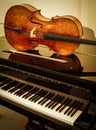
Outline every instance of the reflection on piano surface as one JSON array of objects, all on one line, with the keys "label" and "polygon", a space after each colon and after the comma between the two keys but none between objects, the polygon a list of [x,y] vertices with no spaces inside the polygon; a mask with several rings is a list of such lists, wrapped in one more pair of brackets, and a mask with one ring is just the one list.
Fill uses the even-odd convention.
[{"label": "reflection on piano surface", "polygon": [[[22,52],[20,53],[19,54],[17,50],[17,53],[15,53],[11,51],[9,49],[9,52],[11,52],[11,56],[10,54],[9,59],[16,61],[23,62],[21,63],[26,63],[32,65],[36,65],[44,68],[53,70],[66,72],[66,71],[68,72],[75,71],[73,72],[77,71],[81,71],[81,67],[82,68],[79,60],[77,56],[73,54],[69,56],[66,57],[66,56],[54,54],[50,57],[53,59],[54,59],[56,60],[46,59],[48,58],[44,59],[41,57],[43,56],[39,57],[33,56],[30,54],[35,54],[39,55],[38,51],[29,51],[29,55],[30,53],[29,57],[26,53],[23,54]],[[62,62],[59,61],[57,60],[62,60],[60,61]],[[65,61],[66,62],[63,62],[61,61]]]},{"label": "reflection on piano surface", "polygon": [[[47,59],[37,58],[33,56],[26,56],[25,54],[17,53],[9,53],[3,52],[6,49],[2,49],[2,53],[3,54],[8,54],[8,58],[4,58],[2,54],[0,57],[0,101],[2,104],[7,106],[26,115],[31,119],[34,117],[34,120],[39,121],[39,118],[45,125],[49,125],[51,121],[51,123],[58,126],[58,125],[62,126],[62,130],[64,128],[78,130],[84,130],[82,129],[89,130],[96,130],[96,125],[95,127],[96,121],[96,67],[94,67],[95,63],[95,57],[92,57],[92,62],[90,61],[92,63],[87,62],[90,64],[85,65],[84,60],[86,63],[86,60],[90,59],[91,56],[82,55],[78,54],[74,55],[74,54],[67,57],[59,56],[55,54],[54,54],[50,57],[54,58],[61,59],[68,61],[63,63],[52,61]],[[31,53],[39,55],[37,51],[32,51]],[[56,127],[50,126],[54,129],[56,129]],[[88,65],[92,65],[94,66],[89,67],[88,66]],[[93,60],[94,60],[94,64],[93,65]],[[30,54],[30,52],[26,53]]]}]

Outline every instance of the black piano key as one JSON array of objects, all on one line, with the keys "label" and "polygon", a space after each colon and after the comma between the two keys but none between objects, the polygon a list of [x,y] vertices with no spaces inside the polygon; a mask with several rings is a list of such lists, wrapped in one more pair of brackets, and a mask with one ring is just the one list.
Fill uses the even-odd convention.
[{"label": "black piano key", "polygon": [[15,87],[14,95],[17,95],[18,91],[23,87],[24,83],[21,83]]},{"label": "black piano key", "polygon": [[71,109],[73,106],[74,108],[77,103],[77,101],[75,100],[64,113],[64,114],[68,114],[68,113]]},{"label": "black piano key", "polygon": [[25,98],[26,99],[28,95],[32,94],[31,93],[34,89],[34,87],[30,85],[27,85],[24,89],[24,93],[22,97],[23,98]]},{"label": "black piano key", "polygon": [[73,99],[68,98],[64,100],[66,101],[62,102],[64,103],[62,104],[58,107],[56,111],[62,112],[66,106],[70,104],[72,100]]},{"label": "black piano key", "polygon": [[49,100],[53,97],[54,97],[55,94],[51,92],[47,95],[46,96],[43,100],[42,100],[40,104],[43,105]]},{"label": "black piano key", "polygon": [[67,115],[70,116],[73,111],[77,108],[80,102],[76,102],[72,108],[68,111]]},{"label": "black piano key", "polygon": [[71,112],[70,117],[73,117],[74,115],[77,111],[77,110],[81,110],[80,109],[83,104],[81,101],[78,106],[79,107],[76,107],[72,113]]},{"label": "black piano key", "polygon": [[1,88],[5,86],[11,81],[13,80],[6,78],[0,85]]},{"label": "black piano key", "polygon": [[23,91],[25,92],[30,90],[34,87],[30,85],[26,85],[26,87],[24,87]]},{"label": "black piano key", "polygon": [[42,90],[42,92],[35,98],[34,103],[37,102],[40,98],[45,96],[48,92],[49,91]]},{"label": "black piano key", "polygon": [[33,87],[29,85],[25,85],[21,88],[20,93],[20,95],[18,96],[22,96],[23,95],[31,89],[33,88]]},{"label": "black piano key", "polygon": [[0,77],[0,84],[6,80],[8,78],[1,76]]},{"label": "black piano key", "polygon": [[33,95],[28,99],[31,101],[33,101],[41,91],[41,89],[37,89],[39,90],[35,92],[34,95]]},{"label": "black piano key", "polygon": [[48,108],[51,108],[54,104],[54,103],[58,101],[58,98],[61,96],[57,95],[50,103],[48,106]]},{"label": "black piano key", "polygon": [[23,96],[25,99],[29,98],[30,96],[40,90],[39,89],[39,88],[34,87],[36,88],[32,87],[34,88],[28,92],[28,93]]},{"label": "black piano key", "polygon": [[53,93],[51,92],[47,94],[44,98],[44,99],[41,100],[37,103],[43,105],[45,103],[52,97],[56,94]]},{"label": "black piano key", "polygon": [[61,102],[59,102],[60,104],[56,109],[56,111],[58,111],[64,103],[65,101],[65,97],[63,95],[63,98]]},{"label": "black piano key", "polygon": [[40,96],[41,93],[42,95],[42,90],[41,90],[33,96],[31,100],[31,101],[36,102],[37,100]]},{"label": "black piano key", "polygon": [[53,109],[55,104],[57,103],[58,105],[58,103],[61,98],[61,97],[62,96],[58,95],[57,99],[53,101],[53,104],[52,102],[50,108]]},{"label": "black piano key", "polygon": [[54,95],[56,96],[52,98],[50,102],[47,103],[45,107],[49,107],[50,109],[51,104],[51,102],[52,104],[54,100],[57,100],[55,99],[59,96],[58,95]]},{"label": "black piano key", "polygon": [[10,85],[11,81],[12,82],[14,81],[10,79],[6,80],[9,81],[5,83],[1,88],[1,89],[5,90],[3,89],[7,90],[7,89]]},{"label": "black piano key", "polygon": [[35,97],[39,97],[37,96],[43,91],[41,89],[37,89],[39,90],[37,91],[33,94],[35,95],[29,98],[30,101],[33,101],[37,98]]},{"label": "black piano key", "polygon": [[12,93],[16,90],[17,86],[21,85],[20,84],[20,82],[16,81],[15,82],[14,86],[11,86],[13,87],[9,89],[8,92]]},{"label": "black piano key", "polygon": [[32,85],[32,88],[25,93],[25,94],[21,97],[26,99],[32,95],[33,92],[34,94],[34,92],[36,88],[35,89]]},{"label": "black piano key", "polygon": [[4,78],[4,80],[2,76],[2,78],[3,80],[0,82],[0,87],[1,87],[5,84],[9,82],[8,80],[10,80],[8,78]]},{"label": "black piano key", "polygon": [[21,83],[18,90],[14,93],[15,95],[20,96],[21,94],[22,88],[24,88],[25,84],[23,83]]},{"label": "black piano key", "polygon": [[43,102],[49,94],[48,90],[47,92],[46,90],[45,93],[41,96],[39,101],[38,104],[44,105],[42,104]]},{"label": "black piano key", "polygon": [[16,81],[12,80],[5,86],[1,88],[6,91],[7,91],[13,87],[16,83]]},{"label": "black piano key", "polygon": [[8,82],[7,84],[3,85],[1,89],[5,90],[6,92],[11,86],[10,85],[12,81]]},{"label": "black piano key", "polygon": [[57,102],[56,102],[52,105],[51,109],[53,109],[59,104],[57,103],[61,103],[64,99],[64,97],[62,96],[60,96]]},{"label": "black piano key", "polygon": [[17,90],[18,90],[22,87],[22,83],[18,82],[17,85],[16,85],[8,92],[13,93],[15,94]]},{"label": "black piano key", "polygon": [[61,105],[56,108],[56,111],[60,111],[59,112],[63,110],[63,106],[64,108],[67,101],[68,103],[69,98],[66,99],[65,97],[64,100],[61,104]]}]

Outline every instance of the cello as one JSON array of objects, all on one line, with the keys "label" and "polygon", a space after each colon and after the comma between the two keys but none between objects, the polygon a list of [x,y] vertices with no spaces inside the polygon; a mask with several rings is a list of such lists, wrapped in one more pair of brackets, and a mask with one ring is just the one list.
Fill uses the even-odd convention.
[{"label": "cello", "polygon": [[49,49],[54,51],[55,53],[66,56],[72,54],[80,45],[80,43],[87,44],[96,45],[96,41],[89,40],[85,39],[83,39],[83,30],[82,26],[80,22],[76,17],[68,15],[62,16],[56,16],[49,19],[41,15],[41,10],[39,10],[32,6],[30,5],[24,4],[22,5],[16,5],[10,8],[7,12],[5,18],[4,26],[5,28],[5,35],[7,39],[11,46],[18,50],[23,51],[29,50],[33,49],[39,45],[44,45],[49,47]]}]

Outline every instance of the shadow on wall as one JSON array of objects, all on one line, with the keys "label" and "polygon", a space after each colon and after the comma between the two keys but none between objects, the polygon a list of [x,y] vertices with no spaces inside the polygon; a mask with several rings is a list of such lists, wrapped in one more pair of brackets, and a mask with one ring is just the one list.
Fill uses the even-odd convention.
[{"label": "shadow on wall", "polygon": [[96,40],[96,38],[94,32],[91,28],[85,27],[83,27],[84,37],[85,38],[92,40]]}]

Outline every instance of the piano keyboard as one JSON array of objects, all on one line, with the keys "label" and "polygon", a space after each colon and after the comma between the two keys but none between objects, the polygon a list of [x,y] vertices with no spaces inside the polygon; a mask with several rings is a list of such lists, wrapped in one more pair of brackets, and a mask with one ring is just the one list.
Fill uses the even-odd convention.
[{"label": "piano keyboard", "polygon": [[50,89],[43,86],[17,78],[15,78],[6,74],[0,73],[0,98],[6,101],[8,101],[20,107],[33,113],[41,116],[51,120],[53,121],[54,120],[62,124],[66,123],[73,126],[77,118],[81,115],[88,104],[89,102],[86,100],[72,96],[73,95],[65,94],[65,93]]}]

